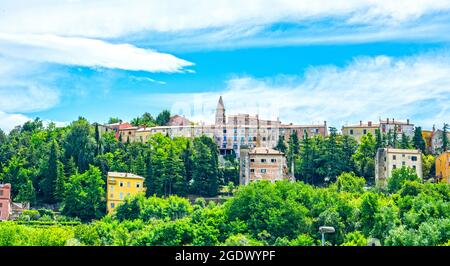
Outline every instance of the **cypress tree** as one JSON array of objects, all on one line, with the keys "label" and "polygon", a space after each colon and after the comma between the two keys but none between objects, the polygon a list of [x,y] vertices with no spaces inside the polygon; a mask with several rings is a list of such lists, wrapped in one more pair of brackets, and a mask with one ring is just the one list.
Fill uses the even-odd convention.
[{"label": "cypress tree", "polygon": [[424,140],[422,135],[422,131],[421,127],[416,127],[414,133],[413,140],[413,145],[416,149],[420,149],[423,153],[425,153],[426,147],[425,140]]}]

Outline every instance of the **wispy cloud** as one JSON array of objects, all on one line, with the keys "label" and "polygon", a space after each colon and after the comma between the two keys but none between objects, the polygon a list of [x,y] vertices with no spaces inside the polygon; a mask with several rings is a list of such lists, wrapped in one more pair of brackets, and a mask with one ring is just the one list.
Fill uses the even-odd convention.
[{"label": "wispy cloud", "polygon": [[[159,47],[167,51],[167,45],[170,49],[223,48],[268,45],[293,45],[315,43],[343,42],[348,43],[387,40],[406,40],[415,39],[436,41],[449,39],[445,33],[449,31],[449,20],[450,2],[445,0],[377,0],[314,0],[219,0],[215,1],[201,0],[169,1],[149,0],[130,0],[63,1],[45,0],[37,2],[20,0],[2,2],[0,21],[0,32],[12,34],[47,34],[59,36],[111,40],[127,40],[144,44],[148,47]],[[280,24],[291,25],[288,27],[276,27]]]},{"label": "wispy cloud", "polygon": [[219,95],[223,96],[228,113],[242,113],[259,114],[263,117],[275,119],[279,117],[283,122],[315,123],[327,120],[330,124],[339,128],[346,123],[354,123],[360,120],[370,120],[375,121],[381,117],[394,117],[398,119],[409,119],[417,124],[430,127],[434,124],[441,124],[450,118],[450,53],[434,53],[402,58],[394,58],[383,56],[357,58],[344,67],[328,66],[310,67],[304,75],[292,76],[280,76],[258,79],[248,76],[232,78],[228,82],[224,90],[215,92],[171,95],[163,94],[158,96],[152,95],[153,100],[164,104],[167,98],[174,101],[172,110],[198,120],[212,122],[214,118],[214,111]]},{"label": "wispy cloud", "polygon": [[40,35],[8,34],[0,33],[0,54],[9,57],[38,62],[44,62],[69,65],[92,67],[99,67],[128,70],[139,70],[151,72],[181,72],[184,67],[192,66],[193,64],[169,54],[161,53],[147,49],[141,49],[128,44],[113,44],[98,40],[84,38],[66,37],[61,37],[53,35]]}]

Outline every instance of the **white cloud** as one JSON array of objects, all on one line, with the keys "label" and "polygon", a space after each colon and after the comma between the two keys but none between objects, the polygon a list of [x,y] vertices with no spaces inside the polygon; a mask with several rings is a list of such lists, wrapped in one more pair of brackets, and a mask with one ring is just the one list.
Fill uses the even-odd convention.
[{"label": "white cloud", "polygon": [[128,70],[139,70],[151,72],[180,72],[185,67],[193,65],[193,64],[169,54],[161,53],[146,49],[141,49],[128,44],[113,44],[98,40],[84,38],[66,37],[61,37],[53,35],[17,34],[8,34],[0,33],[0,54],[10,57],[39,62],[44,62],[91,67],[99,67]]},{"label": "white cloud", "polygon": [[153,100],[165,104],[175,100],[172,109],[196,120],[212,122],[214,118],[214,111],[219,95],[223,96],[228,114],[237,113],[260,114],[260,117],[275,119],[279,116],[282,122],[309,123],[317,123],[326,120],[332,125],[339,128],[346,123],[356,123],[360,120],[369,120],[376,121],[380,118],[392,117],[403,120],[410,118],[412,122],[430,128],[434,124],[439,125],[450,120],[450,54],[429,54],[397,59],[385,56],[358,58],[345,67],[325,66],[309,68],[302,76],[280,76],[262,79],[256,79],[252,77],[237,77],[228,81],[226,89],[216,92],[151,96]]},{"label": "white cloud", "polygon": [[31,120],[31,119],[21,114],[10,114],[0,111],[0,127],[3,131],[8,132],[14,128],[16,126],[21,125],[27,121]]},{"label": "white cloud", "polygon": [[0,32],[50,34],[69,36],[100,37],[107,38],[122,36],[141,31],[153,31],[164,32],[203,29],[217,27],[226,27],[237,24],[254,25],[270,24],[276,22],[295,22],[326,18],[343,18],[350,24],[395,24],[416,19],[430,13],[449,11],[450,5],[449,1],[441,0],[399,0],[395,1],[389,0],[314,0],[217,0],[213,1],[205,0],[169,0],[165,1],[155,0],[96,0],[75,1],[45,0],[41,1],[11,0],[2,3],[0,22]]}]

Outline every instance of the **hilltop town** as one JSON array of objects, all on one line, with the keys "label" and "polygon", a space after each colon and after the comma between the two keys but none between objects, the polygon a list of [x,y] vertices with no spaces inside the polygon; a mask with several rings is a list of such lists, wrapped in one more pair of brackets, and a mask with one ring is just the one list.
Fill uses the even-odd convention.
[{"label": "hilltop town", "polygon": [[[164,111],[155,119],[148,113],[129,122],[113,119],[108,124],[92,123],[81,117],[67,127],[45,126],[39,118],[17,127],[7,134],[0,131],[0,221],[12,220],[7,225],[20,231],[14,243],[35,244],[27,234],[39,234],[49,242],[57,245],[98,243],[102,245],[185,244],[237,245],[241,242],[266,245],[316,245],[319,240],[314,228],[322,224],[345,224],[332,240],[336,245],[364,245],[380,239],[383,245],[411,245],[398,237],[409,233],[402,231],[406,225],[417,240],[413,243],[430,240],[420,231],[422,224],[431,223],[442,236],[429,243],[444,244],[449,240],[443,233],[448,219],[448,201],[445,197],[450,181],[449,125],[444,124],[442,128],[423,129],[410,121],[388,118],[342,126],[340,132],[325,121],[321,124],[299,125],[283,123],[279,120],[264,120],[257,115],[241,114],[226,115],[224,102],[221,96],[216,107],[215,124],[197,124],[184,117]],[[220,212],[219,218],[232,224],[244,223],[239,231],[226,227],[217,227],[217,221],[207,227],[219,231],[202,233],[214,238],[206,239],[187,229],[206,230],[202,224],[213,209]],[[158,226],[123,228],[127,233],[121,241],[114,235],[103,235],[107,226],[125,226],[128,220],[146,224],[165,222]],[[157,234],[165,235],[166,226],[184,226],[175,243],[166,237],[158,238]],[[57,226],[62,235],[47,239],[41,226]],[[292,221],[302,221],[298,226],[287,231],[279,229],[275,224]],[[430,220],[420,215],[427,202],[434,202],[436,212],[429,212]],[[95,242],[86,239],[86,227],[96,231]],[[145,230],[150,230],[152,237],[133,239],[130,234],[146,235]],[[271,211],[270,222],[264,213],[268,207]],[[304,192],[316,200],[311,201],[303,197]],[[0,222],[0,236],[10,231],[3,230]],[[339,214],[335,208],[348,208]],[[193,234],[183,240],[182,234]],[[262,237],[260,232],[267,232],[268,237]],[[416,203],[412,208],[406,200]],[[326,199],[331,196],[338,201]],[[395,213],[384,213],[389,209]]]}]

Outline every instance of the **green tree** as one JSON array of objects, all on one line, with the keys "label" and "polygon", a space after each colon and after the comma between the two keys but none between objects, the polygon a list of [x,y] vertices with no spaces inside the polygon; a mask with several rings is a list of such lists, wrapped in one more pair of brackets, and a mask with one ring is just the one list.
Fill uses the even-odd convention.
[{"label": "green tree", "polygon": [[54,139],[51,144],[50,153],[49,152],[48,163],[46,169],[46,174],[39,184],[43,194],[43,198],[44,202],[49,203],[54,203],[58,200],[55,197],[55,192],[57,181],[63,181],[64,179],[63,174],[64,176],[64,171],[61,170],[60,153],[60,149],[58,143]]},{"label": "green tree", "polygon": [[361,137],[361,142],[353,156],[355,162],[357,173],[362,176],[368,181],[373,181],[374,175],[374,160],[376,153],[376,141],[374,137],[369,133]]},{"label": "green tree", "polygon": [[83,172],[89,168],[89,166],[93,161],[95,150],[95,140],[93,136],[91,126],[86,119],[81,117],[76,121],[71,124],[70,129],[65,137],[64,142],[64,147],[66,154],[66,158],[74,157],[73,158],[80,172]]},{"label": "green tree", "polygon": [[421,153],[425,153],[426,149],[426,144],[424,138],[423,140],[422,132],[422,128],[420,127],[416,127],[414,131],[414,135],[412,140],[414,148],[419,149],[423,152]]},{"label": "green tree", "polygon": [[287,147],[283,138],[280,136],[278,139],[277,145],[276,145],[275,149],[281,152],[286,153],[287,149]]},{"label": "green tree", "polygon": [[408,136],[403,132],[401,137],[400,148],[403,149],[410,149],[411,147],[410,141]]},{"label": "green tree", "polygon": [[342,173],[342,174],[338,176],[336,184],[337,184],[338,191],[344,191],[362,194],[364,191],[364,187],[366,183],[364,178],[356,176],[354,173]]},{"label": "green tree", "polygon": [[170,121],[170,117],[171,115],[169,110],[162,110],[164,111],[160,112],[156,118],[156,124],[160,126],[165,126]]},{"label": "green tree", "polygon": [[121,122],[119,121],[121,120],[117,117],[110,117],[108,121],[108,124],[113,124]]},{"label": "green tree", "polygon": [[192,189],[194,193],[203,196],[217,196],[219,187],[218,166],[218,154],[217,147],[213,140],[205,136],[203,136],[194,140],[193,165],[192,175],[193,177]]},{"label": "green tree", "polygon": [[77,217],[84,221],[88,221],[92,219],[97,219],[103,216],[105,209],[105,193],[104,186],[105,182],[103,180],[99,169],[91,165],[88,170],[82,174],[78,174],[71,176],[67,184],[66,195],[63,204],[62,213],[68,216]]},{"label": "green tree", "polygon": [[446,151],[450,148],[449,143],[448,134],[449,124],[444,123],[443,129],[442,140],[442,151]]},{"label": "green tree", "polygon": [[393,193],[399,190],[406,181],[420,181],[420,180],[415,170],[409,167],[403,166],[403,167],[395,169],[392,172],[391,177],[389,177],[387,181],[388,181],[387,187],[389,192]]}]

